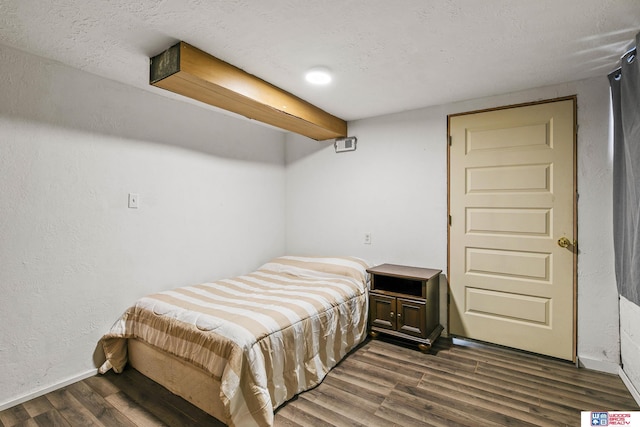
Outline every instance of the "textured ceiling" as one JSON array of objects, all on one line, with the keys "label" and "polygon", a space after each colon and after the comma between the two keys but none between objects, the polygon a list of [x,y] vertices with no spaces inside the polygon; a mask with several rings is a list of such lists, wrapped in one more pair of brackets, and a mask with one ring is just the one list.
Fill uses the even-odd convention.
[{"label": "textured ceiling", "polygon": [[[0,0],[0,43],[64,63],[98,75],[168,96],[178,97],[148,85],[149,59],[180,39],[284,89],[346,120],[350,120],[604,75],[615,67],[622,50],[629,46],[640,27],[640,0],[298,0],[61,0],[46,2],[31,0]],[[326,87],[310,87],[303,79],[304,70],[322,64],[334,72],[334,81]]]}]

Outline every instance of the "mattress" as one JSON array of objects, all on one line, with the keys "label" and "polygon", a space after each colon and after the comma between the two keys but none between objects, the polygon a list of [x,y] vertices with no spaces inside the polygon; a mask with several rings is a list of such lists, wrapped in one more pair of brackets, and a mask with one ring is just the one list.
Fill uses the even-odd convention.
[{"label": "mattress", "polygon": [[[366,337],[367,301],[367,263],[355,257],[306,257],[284,256],[270,261],[251,274],[162,292],[142,298],[129,308],[101,340],[107,360],[99,371],[106,372],[109,368],[121,373],[127,361],[127,340],[134,339],[177,358],[210,376],[219,387],[211,389],[211,396],[199,396],[198,399],[212,399],[211,407],[218,407],[215,417],[231,426],[272,426],[274,409],[297,394],[318,384],[331,368]],[[145,362],[137,360],[135,365],[139,366]]]}]

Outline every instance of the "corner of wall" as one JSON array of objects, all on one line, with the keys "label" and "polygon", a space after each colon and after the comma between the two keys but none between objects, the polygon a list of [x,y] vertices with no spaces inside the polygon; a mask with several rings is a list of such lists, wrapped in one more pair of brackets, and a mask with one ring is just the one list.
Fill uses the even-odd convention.
[{"label": "corner of wall", "polygon": [[23,403],[39,397],[77,382],[97,375],[99,369],[91,369],[83,373],[66,379],[60,382],[23,395],[5,402],[0,403],[0,412]]},{"label": "corner of wall", "polygon": [[640,392],[634,385],[626,374],[623,368],[619,366],[619,369],[618,374],[627,388],[638,405],[640,405]]},{"label": "corner of wall", "polygon": [[580,357],[579,355],[577,362],[578,367],[601,372],[612,374],[618,374],[620,368],[619,364],[600,360],[593,359],[586,357]]}]

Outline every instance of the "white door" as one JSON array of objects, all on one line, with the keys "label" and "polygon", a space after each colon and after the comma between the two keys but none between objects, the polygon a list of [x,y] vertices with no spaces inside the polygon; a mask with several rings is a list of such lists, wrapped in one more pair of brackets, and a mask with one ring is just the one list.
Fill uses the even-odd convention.
[{"label": "white door", "polygon": [[575,98],[489,111],[449,116],[449,185],[450,221],[449,236],[450,334],[484,341],[569,360],[575,360],[575,200]]}]

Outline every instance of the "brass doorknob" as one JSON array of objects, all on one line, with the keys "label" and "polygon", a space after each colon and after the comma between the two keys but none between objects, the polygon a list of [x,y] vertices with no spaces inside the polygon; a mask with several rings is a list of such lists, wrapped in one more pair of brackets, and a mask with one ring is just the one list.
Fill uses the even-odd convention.
[{"label": "brass doorknob", "polygon": [[571,245],[571,241],[566,237],[561,237],[557,242],[560,247],[565,248],[566,248]]}]

